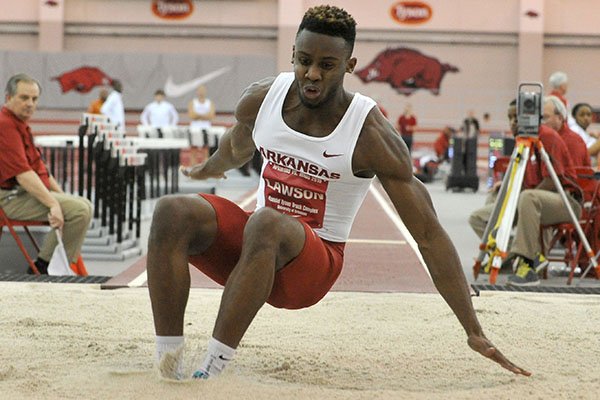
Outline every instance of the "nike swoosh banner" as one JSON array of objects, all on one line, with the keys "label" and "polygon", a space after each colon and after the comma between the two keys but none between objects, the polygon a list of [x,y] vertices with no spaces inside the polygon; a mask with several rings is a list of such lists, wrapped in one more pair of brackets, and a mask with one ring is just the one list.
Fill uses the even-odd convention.
[{"label": "nike swoosh banner", "polygon": [[123,84],[123,99],[126,110],[140,110],[153,99],[154,92],[158,89],[166,90],[168,99],[180,111],[187,110],[187,104],[195,95],[195,88],[202,83],[207,87],[207,95],[215,104],[218,112],[232,112],[242,92],[248,85],[265,77],[277,75],[275,56],[253,56],[247,55],[233,56],[221,55],[159,54],[83,53],[72,52],[56,53],[21,52],[7,51],[0,53],[0,71],[5,80],[13,74],[26,72],[39,80],[43,88],[39,104],[40,108],[87,109],[89,103],[98,97],[99,88],[114,79],[120,80]]}]

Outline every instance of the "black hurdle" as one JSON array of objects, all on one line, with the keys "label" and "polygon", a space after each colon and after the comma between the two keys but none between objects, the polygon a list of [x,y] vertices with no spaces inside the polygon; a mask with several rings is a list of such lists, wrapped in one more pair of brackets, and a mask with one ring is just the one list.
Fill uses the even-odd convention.
[{"label": "black hurdle", "polygon": [[[79,125],[78,134],[79,138],[78,157],[78,194],[83,197],[84,193],[85,181],[85,147],[84,138],[88,130],[89,126],[86,120],[86,124]],[[88,192],[89,194],[92,188],[88,185]],[[88,194],[88,199],[92,199],[91,198]],[[88,176],[92,175],[88,173]]]}]

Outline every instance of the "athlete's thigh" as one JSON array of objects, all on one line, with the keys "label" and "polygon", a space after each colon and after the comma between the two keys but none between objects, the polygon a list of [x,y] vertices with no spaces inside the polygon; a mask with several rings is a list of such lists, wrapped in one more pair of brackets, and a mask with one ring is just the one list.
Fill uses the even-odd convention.
[{"label": "athlete's thigh", "polygon": [[149,243],[163,244],[169,242],[169,246],[176,247],[188,254],[197,254],[203,252],[211,245],[215,238],[217,230],[216,216],[211,204],[198,195],[169,195],[160,198],[154,210],[150,232]]},{"label": "athlete's thigh", "polygon": [[190,251],[189,262],[219,284],[224,285],[228,277],[240,258],[243,240],[243,233],[249,214],[243,210],[236,204],[228,200],[218,196],[203,194],[200,196],[203,202],[209,204],[214,214],[215,225],[214,228],[214,238],[209,246],[198,251]]},{"label": "athlete's thigh", "polygon": [[298,219],[288,215],[283,214],[278,211],[268,207],[263,207],[251,215],[244,229],[244,240],[242,256],[250,259],[259,251],[271,249],[275,255],[276,270],[280,270],[293,259],[299,255],[304,246],[306,237],[303,224]]}]

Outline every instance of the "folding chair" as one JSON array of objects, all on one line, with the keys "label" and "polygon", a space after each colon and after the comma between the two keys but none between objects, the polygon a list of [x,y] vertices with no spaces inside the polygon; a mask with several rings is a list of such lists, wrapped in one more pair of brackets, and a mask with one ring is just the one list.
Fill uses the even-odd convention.
[{"label": "folding chair", "polygon": [[[540,228],[540,233],[542,252],[549,261],[553,261],[564,262],[569,269],[569,273],[567,284],[571,284],[576,269],[579,267],[583,270],[587,267],[589,260],[582,243],[579,239],[575,226],[569,222],[550,225],[542,225]],[[577,182],[583,192],[584,199],[581,216],[579,222],[592,250],[598,252],[600,245],[600,180],[594,178],[594,173],[593,169],[586,167],[579,167],[576,169],[577,175]],[[544,243],[544,237],[543,232],[548,229],[551,229],[553,233],[546,250]],[[558,255],[552,256],[549,252],[555,248],[561,243],[565,250]]]},{"label": "folding chair", "polygon": [[36,250],[39,252],[39,247],[37,243],[29,230],[29,227],[34,226],[49,226],[49,221],[23,221],[10,219],[0,206],[0,238],[2,237],[3,227],[6,226],[10,232],[28,263],[35,275],[40,274],[35,264],[25,248],[23,243],[14,228],[17,227],[22,227],[30,239]]}]

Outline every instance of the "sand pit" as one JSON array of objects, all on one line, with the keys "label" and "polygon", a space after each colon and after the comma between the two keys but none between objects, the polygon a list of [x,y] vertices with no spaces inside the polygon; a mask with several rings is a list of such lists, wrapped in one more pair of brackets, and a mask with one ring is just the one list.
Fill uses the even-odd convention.
[{"label": "sand pit", "polygon": [[[315,307],[300,311],[283,311],[267,306],[260,313],[244,339],[234,362],[222,377],[207,381],[170,382],[160,379],[153,368],[154,333],[147,290],[139,288],[102,291],[96,285],[9,283],[0,283],[0,398],[5,399],[273,399],[520,399],[524,398],[547,399],[596,399],[600,390],[600,298],[596,296],[490,293],[473,300],[488,336],[517,364],[531,370],[534,375],[529,378],[514,376],[470,350],[456,319],[439,295],[384,293],[332,293]],[[218,307],[221,291],[213,289],[192,289],[186,317],[187,365],[189,372],[202,356]]]}]

